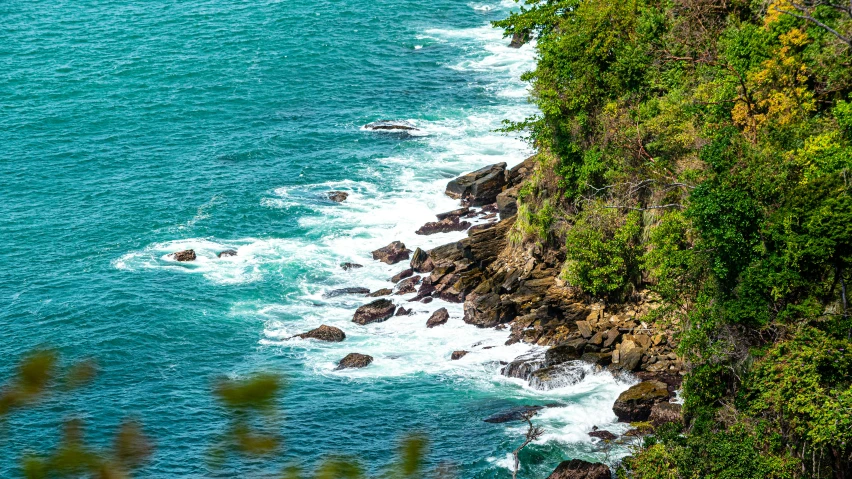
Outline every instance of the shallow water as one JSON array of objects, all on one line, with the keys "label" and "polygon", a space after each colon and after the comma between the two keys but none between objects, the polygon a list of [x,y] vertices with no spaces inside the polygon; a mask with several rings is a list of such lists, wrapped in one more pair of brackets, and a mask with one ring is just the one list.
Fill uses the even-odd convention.
[{"label": "shallow water", "polygon": [[[6,378],[21,354],[43,344],[58,348],[68,360],[94,356],[102,366],[97,382],[62,402],[50,399],[39,408],[13,416],[6,426],[10,439],[0,442],[0,477],[17,477],[20,452],[51,448],[61,419],[73,410],[87,421],[90,440],[107,445],[115,426],[127,413],[141,417],[157,444],[156,455],[139,477],[209,477],[205,456],[225,421],[210,394],[211,378],[271,369],[287,375],[289,386],[284,398],[286,449],[280,458],[260,464],[231,464],[217,475],[238,476],[275,469],[294,459],[310,464],[325,453],[351,453],[374,471],[386,462],[404,431],[423,431],[431,438],[430,464],[455,463],[465,478],[510,478],[508,454],[523,440],[519,424],[485,424],[481,419],[514,405],[560,403],[536,416],[548,433],[526,452],[521,478],[544,477],[562,458],[604,459],[604,454],[586,433],[595,425],[618,430],[610,404],[626,386],[606,374],[590,374],[578,385],[543,393],[499,375],[500,364],[530,350],[526,345],[502,346],[508,334],[464,325],[460,305],[414,303],[416,315],[363,327],[351,323],[353,309],[367,301],[351,296],[324,298],[322,293],[345,286],[389,287],[388,278],[403,268],[371,261],[369,252],[396,239],[424,249],[461,238],[464,232],[420,237],[413,232],[435,214],[458,206],[442,194],[448,178],[496,162],[518,163],[531,152],[522,140],[494,132],[504,119],[520,120],[535,113],[518,76],[535,65],[532,46],[514,50],[488,22],[505,16],[514,3],[397,0],[295,3],[216,1],[126,3],[76,1],[0,3],[0,179],[0,261],[0,373]],[[337,325],[348,334],[344,343],[326,344],[287,338],[321,324]],[[421,130],[412,136],[364,131],[363,124],[382,119],[407,120]],[[376,362],[364,370],[333,371],[336,361],[352,350],[374,356]],[[452,317],[444,327],[425,329],[427,315],[445,305]],[[193,247],[200,257],[192,264],[173,262],[166,254]],[[350,199],[339,205],[322,198],[327,190],[347,190]],[[457,348],[473,351],[460,361],[448,361]],[[341,262],[359,262],[366,267],[343,272]],[[217,259],[217,251],[237,249],[237,257]]]}]

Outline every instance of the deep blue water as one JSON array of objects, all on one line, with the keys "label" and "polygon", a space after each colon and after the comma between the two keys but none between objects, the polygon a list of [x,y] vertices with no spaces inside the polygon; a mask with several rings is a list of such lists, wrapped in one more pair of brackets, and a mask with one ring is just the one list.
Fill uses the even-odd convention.
[{"label": "deep blue water", "polygon": [[[609,407],[622,386],[607,376],[592,376],[572,389],[537,393],[499,376],[499,364],[529,350],[526,345],[504,346],[505,332],[478,330],[461,322],[461,305],[417,305],[416,315],[362,328],[350,322],[353,310],[366,301],[356,297],[323,298],[323,292],[342,286],[389,287],[388,278],[403,268],[371,262],[368,252],[398,238],[410,246],[432,247],[463,237],[463,232],[422,237],[413,231],[436,213],[457,207],[441,193],[449,177],[498,161],[517,163],[530,153],[523,141],[494,132],[505,118],[517,120],[534,114],[518,76],[535,64],[531,45],[515,51],[487,22],[505,16],[513,3],[403,0],[128,2],[124,1],[0,1],[0,375],[4,382],[23,353],[38,347],[58,348],[66,362],[93,356],[101,367],[95,383],[70,395],[54,396],[33,409],[12,415],[0,434],[0,477],[19,477],[19,459],[25,451],[48,452],[56,442],[63,417],[84,417],[90,442],[106,447],[122,417],[139,416],[156,442],[156,453],[138,477],[242,477],[270,473],[295,460],[310,465],[327,453],[350,453],[373,472],[386,463],[405,431],[423,431],[431,440],[430,464],[454,463],[463,477],[510,478],[506,456],[521,440],[520,426],[486,424],[480,419],[513,405],[560,401],[568,407],[548,410],[539,418],[549,433],[529,450],[521,477],[543,477],[564,457],[602,458],[584,432],[615,420]],[[210,391],[213,379],[223,374],[235,378],[264,369],[285,374],[290,385],[281,401],[285,450],[273,460],[231,463],[219,471],[208,468],[207,454],[226,422]],[[349,335],[345,342],[330,345],[287,338],[323,323],[339,326]],[[408,138],[364,131],[362,124],[381,119],[408,120],[422,131]],[[373,355],[376,362],[365,370],[334,372],[335,362],[352,350]],[[425,319],[440,306],[449,306],[452,318],[445,328],[425,329]],[[193,264],[177,264],[166,254],[191,247],[200,255]],[[327,190],[348,190],[350,198],[340,206],[322,198]],[[473,351],[460,362],[447,359],[456,348]],[[337,265],[347,260],[366,265],[346,273]],[[217,251],[238,249],[235,258],[216,259]]]}]

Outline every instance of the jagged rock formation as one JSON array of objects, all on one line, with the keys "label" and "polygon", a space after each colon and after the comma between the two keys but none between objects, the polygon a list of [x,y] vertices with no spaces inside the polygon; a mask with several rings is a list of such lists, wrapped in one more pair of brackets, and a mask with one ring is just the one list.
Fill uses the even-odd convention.
[{"label": "jagged rock formation", "polygon": [[338,328],[332,326],[322,325],[319,327],[296,336],[303,339],[313,339],[330,342],[340,342],[344,340],[346,336],[344,332]]}]

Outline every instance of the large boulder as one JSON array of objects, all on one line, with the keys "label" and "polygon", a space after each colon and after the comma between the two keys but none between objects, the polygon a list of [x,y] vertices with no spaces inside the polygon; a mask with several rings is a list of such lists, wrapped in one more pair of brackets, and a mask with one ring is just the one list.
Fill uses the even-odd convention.
[{"label": "large boulder", "polygon": [[640,364],[645,350],[640,346],[631,340],[623,340],[619,347],[612,355],[612,364],[608,367],[612,370],[617,370],[629,372],[636,370]]},{"label": "large boulder", "polygon": [[518,209],[517,206],[517,200],[519,189],[519,187],[515,187],[503,191],[496,196],[496,203],[500,218],[503,219],[511,217],[517,214]]},{"label": "large boulder", "polygon": [[395,241],[386,246],[372,252],[372,256],[374,260],[378,260],[387,264],[395,264],[401,261],[409,259],[411,250],[406,249],[405,244],[399,241]]},{"label": "large boulder", "polygon": [[574,459],[570,461],[563,461],[546,479],[611,479],[611,473],[609,467],[604,464],[598,463],[592,463],[578,459]]},{"label": "large boulder", "polygon": [[531,353],[519,357],[509,363],[500,371],[503,376],[528,380],[534,372],[544,367],[544,356],[539,353]]},{"label": "large boulder", "polygon": [[529,384],[533,389],[545,391],[573,385],[579,383],[585,376],[584,368],[578,364],[568,363],[564,363],[560,365],[539,369],[532,373],[529,380]]},{"label": "large boulder", "polygon": [[357,353],[350,353],[338,362],[336,370],[351,368],[362,368],[367,366],[373,362],[373,357],[368,355]]},{"label": "large boulder", "polygon": [[410,265],[411,269],[415,272],[423,273],[427,273],[431,272],[434,266],[427,252],[418,247],[414,252],[411,258]]},{"label": "large boulder", "polygon": [[581,358],[586,344],[585,340],[581,338],[576,338],[564,342],[547,350],[545,354],[545,365],[549,367],[566,362],[567,361],[576,360]]},{"label": "large boulder", "polygon": [[449,314],[447,308],[440,308],[431,315],[427,322],[427,328],[433,328],[433,327],[445,324],[449,318]]},{"label": "large boulder", "polygon": [[668,402],[662,402],[653,405],[650,412],[649,420],[656,428],[667,423],[683,423],[682,410],[682,405]]},{"label": "large boulder", "polygon": [[449,182],[446,189],[446,194],[452,198],[461,200],[465,206],[481,206],[495,202],[497,196],[502,190],[506,183],[506,162],[488,166],[457,178]]},{"label": "large boulder", "polygon": [[347,199],[349,194],[347,192],[339,191],[331,191],[327,193],[327,197],[332,201],[337,203],[341,203]]},{"label": "large boulder", "polygon": [[403,279],[411,277],[414,273],[414,269],[408,268],[398,273],[391,278],[391,282],[396,283],[397,283]]},{"label": "large boulder", "polygon": [[323,294],[323,297],[330,298],[345,295],[356,294],[365,295],[370,293],[370,290],[368,288],[360,287],[347,287],[329,291]]},{"label": "large boulder", "polygon": [[451,355],[451,360],[459,360],[469,353],[465,350],[455,350]]},{"label": "large boulder", "polygon": [[414,232],[419,235],[427,235],[457,231],[462,231],[471,227],[471,223],[467,221],[460,221],[458,216],[453,216],[434,222],[428,222]]},{"label": "large boulder", "polygon": [[358,324],[363,325],[376,322],[381,322],[390,318],[396,310],[393,301],[386,299],[379,299],[368,304],[362,306],[357,309],[355,313],[352,321]]},{"label": "large boulder", "polygon": [[515,32],[512,37],[509,47],[514,48],[519,48],[528,42],[530,38],[530,34],[523,32]]},{"label": "large boulder", "polygon": [[396,286],[396,293],[394,294],[401,295],[406,294],[413,293],[417,291],[416,285],[421,282],[421,276],[413,276],[399,282]]},{"label": "large boulder", "polygon": [[612,441],[618,438],[617,436],[609,431],[605,430],[595,430],[588,433],[589,436],[600,439],[604,441]]},{"label": "large boulder", "polygon": [[304,339],[313,339],[330,342],[341,342],[346,338],[345,333],[340,329],[332,326],[322,325],[319,327],[302,334],[297,335],[296,337]]},{"label": "large boulder", "polygon": [[668,401],[670,395],[666,384],[660,381],[652,380],[645,381],[631,387],[620,395],[613,406],[613,411],[621,422],[631,422],[644,421],[648,420],[652,409],[655,404]]},{"label": "large boulder", "polygon": [[196,252],[192,249],[187,249],[187,250],[176,252],[169,255],[177,261],[180,262],[185,262],[194,261],[196,258]]}]

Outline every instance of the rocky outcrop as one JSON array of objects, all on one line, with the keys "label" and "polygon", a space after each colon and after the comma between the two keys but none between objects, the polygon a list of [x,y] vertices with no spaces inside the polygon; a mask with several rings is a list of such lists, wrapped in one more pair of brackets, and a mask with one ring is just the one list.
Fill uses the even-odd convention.
[{"label": "rocky outcrop", "polygon": [[496,203],[499,215],[501,219],[509,218],[517,214],[518,209],[517,204],[519,186],[502,191],[496,198]]},{"label": "rocky outcrop", "polygon": [[578,459],[574,459],[569,461],[563,461],[546,479],[611,479],[611,473],[609,467],[600,463],[592,463]]},{"label": "rocky outcrop", "polygon": [[379,131],[406,132],[417,131],[417,128],[406,122],[386,120],[382,120],[367,124],[363,127],[368,130]]},{"label": "rocky outcrop", "polygon": [[378,260],[387,264],[395,264],[401,261],[409,259],[411,250],[406,249],[405,244],[399,241],[395,241],[386,246],[372,252],[372,256],[374,260]]},{"label": "rocky outcrop", "polygon": [[408,268],[410,269],[406,269],[395,275],[391,278],[391,282],[396,283],[397,283],[403,279],[411,277],[414,273],[414,269]]},{"label": "rocky outcrop", "polygon": [[401,306],[396,310],[395,316],[407,316],[412,314],[412,310],[411,309],[407,309]]},{"label": "rocky outcrop", "polygon": [[218,253],[217,256],[219,258],[237,256],[237,253],[238,254],[236,250],[229,249]]},{"label": "rocky outcrop", "polygon": [[445,324],[449,318],[449,314],[447,308],[440,308],[431,315],[426,324],[427,328],[431,328]]},{"label": "rocky outcrop", "polygon": [[377,290],[366,295],[368,297],[381,297],[391,295],[393,292],[393,290],[389,288],[382,288]]},{"label": "rocky outcrop", "polygon": [[618,438],[616,435],[606,430],[594,430],[588,433],[588,436],[600,439],[604,441],[612,441]]},{"label": "rocky outcrop", "polygon": [[337,203],[341,203],[345,201],[348,197],[349,193],[341,191],[331,191],[327,193],[327,197],[332,201]]},{"label": "rocky outcrop", "polygon": [[434,222],[428,222],[414,232],[419,235],[430,235],[438,233],[442,233],[458,231],[462,231],[471,227],[471,223],[467,221],[460,221],[459,217],[455,216],[453,216]]},{"label": "rocky outcrop", "polygon": [[355,263],[347,262],[345,263],[341,263],[340,267],[345,271],[349,271],[351,269],[355,269],[364,267],[363,266],[363,265]]},{"label": "rocky outcrop", "polygon": [[529,384],[532,388],[545,391],[570,386],[579,383],[585,376],[585,371],[581,365],[573,362],[538,369],[532,373],[529,380]]},{"label": "rocky outcrop", "polygon": [[434,267],[433,263],[429,257],[429,254],[418,247],[414,252],[411,258],[410,265],[411,269],[415,272],[422,273],[427,273],[431,272]]},{"label": "rocky outcrop", "polygon": [[668,402],[662,402],[653,405],[648,419],[655,428],[667,423],[683,423],[682,405]]},{"label": "rocky outcrop", "polygon": [[525,420],[525,418],[536,414],[540,410],[545,408],[542,406],[519,406],[494,414],[483,420],[484,422],[493,423],[502,423]]},{"label": "rocky outcrop", "polygon": [[417,290],[416,286],[421,282],[421,276],[413,276],[399,282],[396,286],[396,290],[395,294],[400,295],[412,293],[416,292]]},{"label": "rocky outcrop", "polygon": [[626,391],[621,393],[613,406],[613,411],[621,422],[626,422],[647,421],[655,404],[668,401],[670,397],[666,383],[654,380],[649,381],[645,381],[633,386]]},{"label": "rocky outcrop", "polygon": [[469,351],[461,350],[456,350],[458,351],[454,351],[451,355],[451,360],[459,360],[469,353],[467,352]]},{"label": "rocky outcrop", "polygon": [[368,288],[358,287],[348,287],[344,288],[341,288],[329,291],[323,294],[323,297],[328,298],[336,297],[338,296],[354,294],[365,295],[370,293],[370,290]]},{"label": "rocky outcrop", "polygon": [[357,353],[350,353],[342,359],[339,362],[336,369],[338,370],[350,368],[363,368],[369,365],[373,362],[373,357],[368,355]]},{"label": "rocky outcrop", "polygon": [[502,190],[506,183],[506,162],[488,166],[457,178],[448,183],[445,193],[452,198],[461,200],[462,204],[466,206],[480,206],[495,202],[497,196]]},{"label": "rocky outcrop", "polygon": [[187,250],[176,252],[168,255],[179,262],[188,262],[196,260],[196,252],[192,249],[187,249]]},{"label": "rocky outcrop", "polygon": [[302,334],[295,336],[302,339],[313,339],[330,342],[340,342],[344,340],[346,336],[342,330],[333,326],[321,325],[319,327]]},{"label": "rocky outcrop", "polygon": [[352,321],[360,325],[364,325],[376,322],[382,322],[390,318],[396,310],[394,303],[387,299],[380,299],[358,308],[355,313]]},{"label": "rocky outcrop", "polygon": [[468,207],[464,207],[458,209],[442,213],[437,214],[436,216],[439,221],[455,217],[455,218],[468,217],[473,211]]},{"label": "rocky outcrop", "polygon": [[525,44],[529,42],[530,37],[529,33],[517,32],[513,34],[512,39],[508,47],[515,48],[519,48]]},{"label": "rocky outcrop", "polygon": [[517,358],[505,366],[500,372],[503,376],[516,378],[526,380],[528,380],[534,372],[544,367],[545,367],[544,355],[540,353],[531,353]]}]

